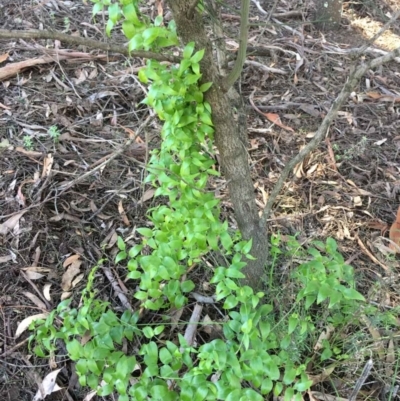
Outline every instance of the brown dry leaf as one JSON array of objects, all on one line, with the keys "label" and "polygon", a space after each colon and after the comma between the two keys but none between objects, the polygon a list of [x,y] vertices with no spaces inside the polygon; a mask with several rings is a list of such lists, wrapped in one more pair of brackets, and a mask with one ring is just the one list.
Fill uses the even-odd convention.
[{"label": "brown dry leaf", "polygon": [[68,213],[62,212],[49,219],[49,220],[53,222],[57,222],[63,220],[63,219],[76,222],[81,222],[81,219]]},{"label": "brown dry leaf", "polygon": [[9,262],[9,261],[13,259],[11,255],[7,256],[0,256],[0,264],[3,263]]},{"label": "brown dry leaf", "polygon": [[82,400],[85,401],[91,401],[97,394],[97,390],[94,390],[90,392],[85,396],[86,397]]},{"label": "brown dry leaf", "polygon": [[322,331],[314,347],[314,351],[319,351],[323,346],[323,341],[326,340],[330,340],[328,339],[332,336],[330,335],[335,331],[335,327],[332,325],[328,325],[325,330]]},{"label": "brown dry leaf", "polygon": [[122,200],[120,200],[118,204],[118,211],[123,221],[126,226],[130,226],[130,224],[129,220],[126,215],[126,213],[123,207]]},{"label": "brown dry leaf", "polygon": [[43,153],[34,151],[30,151],[23,149],[25,148],[20,147],[16,147],[15,150],[20,153],[24,154],[31,157],[39,157],[43,156]]},{"label": "brown dry leaf", "polygon": [[62,277],[62,281],[61,286],[64,292],[68,291],[73,288],[74,284],[73,284],[76,277],[80,272],[80,267],[83,261],[79,259],[81,255],[73,255],[65,260],[62,266],[68,268],[65,272]]},{"label": "brown dry leaf", "polygon": [[157,8],[158,17],[159,16],[163,16],[163,9],[162,0],[156,0]]},{"label": "brown dry leaf", "polygon": [[47,301],[51,301],[51,296],[50,291],[52,283],[48,283],[43,286],[43,294],[45,298]]},{"label": "brown dry leaf", "polygon": [[320,374],[315,376],[308,375],[308,379],[312,380],[313,383],[311,384],[313,385],[326,381],[327,378],[333,373],[335,369],[335,365],[332,365],[322,370],[324,371]]},{"label": "brown dry leaf", "polygon": [[389,341],[386,359],[385,370],[387,377],[393,377],[393,367],[395,363],[396,358],[395,355],[395,351],[393,339],[390,339]]},{"label": "brown dry leaf", "polygon": [[47,317],[49,313],[45,312],[47,313],[43,313],[30,316],[24,319],[20,322],[18,326],[15,334],[15,338],[18,338],[30,325],[33,321],[40,320],[45,320]]},{"label": "brown dry leaf", "polygon": [[344,398],[331,395],[324,392],[324,393],[319,392],[315,391],[310,391],[307,393],[316,399],[322,401],[348,401],[348,398]]},{"label": "brown dry leaf", "polygon": [[314,106],[310,104],[301,104],[299,107],[301,110],[310,115],[313,117],[317,118],[321,117],[321,113],[317,110],[316,110]]},{"label": "brown dry leaf", "polygon": [[278,114],[272,113],[262,113],[267,119],[276,125],[285,130],[292,132],[294,132],[294,130],[290,127],[287,126],[282,123],[280,118]]},{"label": "brown dry leaf", "polygon": [[54,157],[49,153],[45,158],[43,162],[42,178],[49,176],[53,165],[54,159]]},{"label": "brown dry leaf", "polygon": [[38,272],[47,273],[51,271],[51,269],[46,267],[36,266],[29,266],[21,269],[27,272],[29,271]]},{"label": "brown dry leaf", "polygon": [[27,271],[26,274],[27,278],[31,280],[37,280],[42,278],[46,276],[42,274],[37,272],[31,271]]},{"label": "brown dry leaf", "polygon": [[102,248],[104,246],[108,249],[112,248],[115,244],[117,242],[118,236],[117,231],[116,233],[115,229],[112,229],[107,235],[101,243]]},{"label": "brown dry leaf", "polygon": [[153,197],[155,192],[155,188],[151,188],[147,190],[146,190],[141,198],[138,203],[139,204],[141,204],[145,202]]},{"label": "brown dry leaf", "polygon": [[63,267],[65,268],[67,267],[78,260],[79,260],[80,256],[79,254],[74,254],[67,258],[63,263]]},{"label": "brown dry leaf", "polygon": [[390,249],[391,249],[396,253],[400,253],[400,207],[399,207],[397,212],[396,219],[391,226],[389,232],[389,237],[392,242],[390,245]]},{"label": "brown dry leaf", "polygon": [[[39,388],[34,398],[33,397],[33,401],[37,401],[42,400],[48,395],[49,395],[54,392],[61,390],[62,388],[57,385],[56,380],[58,373],[63,369],[61,368],[56,370],[55,370],[45,376],[42,383],[41,388]],[[42,395],[41,389],[45,392]]]},{"label": "brown dry leaf", "polygon": [[82,273],[77,276],[76,276],[72,282],[72,288],[74,288],[84,277],[84,273]]},{"label": "brown dry leaf", "polygon": [[72,294],[72,292],[63,292],[61,295],[60,300],[61,298],[61,302],[62,301],[66,299],[70,298],[70,297]]},{"label": "brown dry leaf", "polygon": [[22,211],[12,216],[7,220],[4,223],[0,224],[0,235],[5,235],[10,231],[14,229],[18,224],[21,217],[24,215],[25,211]]},{"label": "brown dry leaf", "polygon": [[22,292],[22,294],[26,296],[29,299],[39,308],[43,310],[47,310],[47,308],[45,304],[35,295],[27,291]]},{"label": "brown dry leaf", "polygon": [[304,176],[303,161],[294,166],[293,173],[296,177],[296,178],[300,178]]},{"label": "brown dry leaf", "polygon": [[7,60],[9,56],[9,53],[3,53],[5,54],[1,54],[0,57],[0,63],[1,63]]},{"label": "brown dry leaf", "polygon": [[366,223],[366,227],[373,229],[380,230],[382,234],[387,230],[388,230],[389,226],[386,223],[379,219],[376,219],[369,221]]}]

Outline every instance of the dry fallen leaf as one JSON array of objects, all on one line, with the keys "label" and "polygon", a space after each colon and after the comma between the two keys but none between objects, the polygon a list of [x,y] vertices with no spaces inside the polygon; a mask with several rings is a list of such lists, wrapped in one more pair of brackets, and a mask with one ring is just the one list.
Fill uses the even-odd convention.
[{"label": "dry fallen leaf", "polygon": [[83,261],[79,260],[80,255],[76,254],[78,255],[73,255],[68,258],[64,261],[63,266],[67,268],[65,272],[62,277],[62,281],[61,286],[64,292],[68,291],[74,287],[74,279],[80,272],[80,267]]},{"label": "dry fallen leaf", "polygon": [[9,56],[9,53],[3,53],[5,54],[1,54],[0,57],[0,63],[1,63],[7,60]]},{"label": "dry fallen leaf", "polygon": [[45,320],[47,317],[49,313],[40,313],[42,314],[38,314],[30,316],[24,319],[20,322],[18,326],[15,334],[15,338],[18,338],[30,325],[33,321],[40,320]]},{"label": "dry fallen leaf", "polygon": [[118,211],[123,221],[126,226],[130,226],[130,223],[123,206],[122,201],[121,199],[118,204]]},{"label": "dry fallen leaf", "polygon": [[39,308],[43,310],[46,310],[47,308],[45,304],[35,295],[27,291],[21,293],[26,296],[28,298]]},{"label": "dry fallen leaf", "polygon": [[151,189],[146,190],[141,198],[138,203],[139,204],[141,204],[152,198],[154,196],[155,190],[154,188],[149,188]]},{"label": "dry fallen leaf", "polygon": [[57,385],[56,380],[58,373],[63,369],[61,368],[51,372],[44,377],[41,388],[43,389],[44,393],[45,394],[42,394],[40,388],[37,392],[34,398],[33,397],[33,401],[37,401],[42,400],[48,395],[56,391],[58,391],[62,389],[62,388]]},{"label": "dry fallen leaf", "polygon": [[281,128],[291,132],[294,132],[294,130],[290,127],[287,126],[282,123],[280,118],[278,114],[272,113],[263,113],[264,116],[270,121]]},{"label": "dry fallen leaf", "polygon": [[43,286],[43,294],[45,298],[47,301],[51,301],[51,297],[50,290],[52,284],[50,283],[48,283]]},{"label": "dry fallen leaf", "polygon": [[4,223],[0,224],[0,235],[5,235],[10,231],[14,229],[18,223],[20,218],[24,215],[25,211],[22,211],[12,216],[7,220]]}]

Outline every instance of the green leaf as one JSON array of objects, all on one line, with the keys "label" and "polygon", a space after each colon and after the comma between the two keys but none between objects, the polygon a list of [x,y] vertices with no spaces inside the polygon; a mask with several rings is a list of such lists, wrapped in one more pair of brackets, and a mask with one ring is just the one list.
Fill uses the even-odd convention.
[{"label": "green leaf", "polygon": [[269,378],[274,381],[278,380],[280,377],[280,373],[279,369],[274,360],[270,360],[270,361],[266,363],[266,372]]},{"label": "green leaf", "polygon": [[240,398],[242,392],[241,389],[236,389],[229,393],[225,400],[226,401],[238,401]]},{"label": "green leaf", "polygon": [[145,326],[147,327],[144,327],[142,331],[145,337],[149,339],[153,337],[154,337],[154,333],[153,329],[149,326]]},{"label": "green leaf", "polygon": [[127,253],[125,251],[121,251],[116,255],[115,262],[115,263],[119,263],[121,261],[126,259],[127,257]]},{"label": "green leaf", "polygon": [[195,287],[195,284],[191,280],[187,280],[181,283],[181,290],[184,294],[185,293],[192,291]]},{"label": "green leaf", "polygon": [[332,288],[329,284],[325,283],[323,283],[320,287],[318,293],[317,300],[317,304],[319,304],[329,297],[332,292],[337,290],[334,289],[336,288]]},{"label": "green leaf", "polygon": [[229,251],[231,248],[233,244],[233,242],[228,232],[222,232],[220,237],[221,241],[222,244],[225,250]]},{"label": "green leaf", "polygon": [[226,269],[225,273],[226,277],[235,278],[240,278],[238,279],[245,278],[245,275],[239,270],[235,268],[231,267],[227,269]]},{"label": "green leaf", "polygon": [[183,51],[183,58],[185,59],[189,59],[191,56],[194,50],[195,44],[195,42],[189,42],[185,47]]},{"label": "green leaf", "polygon": [[273,394],[277,397],[280,395],[283,389],[283,384],[280,382],[276,382],[276,383],[273,390]]},{"label": "green leaf", "polygon": [[145,237],[149,238],[153,236],[153,230],[149,229],[151,228],[141,227],[143,228],[138,228],[137,231],[138,232]]},{"label": "green leaf", "polygon": [[142,274],[140,271],[132,271],[128,273],[126,277],[130,279],[135,279],[135,280],[140,278]]},{"label": "green leaf", "polygon": [[115,385],[107,383],[98,390],[98,395],[102,396],[104,397],[109,395],[113,392],[114,386]]},{"label": "green leaf", "polygon": [[132,24],[137,27],[141,27],[143,25],[138,18],[135,6],[131,1],[130,3],[124,6],[122,11],[126,20],[130,22]]},{"label": "green leaf", "polygon": [[231,309],[237,306],[238,302],[237,298],[233,295],[229,295],[225,300],[223,307],[225,309]]},{"label": "green leaf", "polygon": [[199,63],[199,61],[201,61],[204,55],[204,49],[197,51],[191,58],[192,63]]},{"label": "green leaf", "polygon": [[115,24],[114,23],[110,18],[107,22],[106,27],[106,33],[109,38],[111,34],[111,32]]},{"label": "green leaf", "polygon": [[284,401],[292,401],[294,394],[294,389],[290,387],[288,388],[286,388],[284,395]]},{"label": "green leaf", "polygon": [[112,21],[114,25],[118,20],[120,15],[120,10],[119,5],[116,1],[116,3],[112,3],[108,8],[109,17],[109,21]]},{"label": "green leaf", "polygon": [[271,391],[273,387],[273,383],[271,379],[268,377],[266,378],[264,378],[261,385],[261,393],[264,395],[269,394]]},{"label": "green leaf", "polygon": [[94,16],[103,10],[104,4],[101,2],[96,3],[93,7],[92,14]]},{"label": "green leaf", "polygon": [[211,87],[213,83],[211,82],[207,82],[209,83],[205,83],[201,85],[199,89],[200,89],[201,92],[205,92]]},{"label": "green leaf", "polygon": [[293,383],[296,377],[296,369],[292,366],[287,365],[285,368],[285,371],[283,379],[283,383],[286,385]]},{"label": "green leaf", "polygon": [[75,361],[79,359],[83,353],[83,348],[79,342],[75,339],[72,340],[66,343],[66,346],[67,350],[71,359]]},{"label": "green leaf", "polygon": [[241,397],[240,401],[262,401],[265,399],[261,395],[254,390],[250,388],[246,388],[243,392],[243,396]]},{"label": "green leaf", "polygon": [[365,298],[357,291],[354,289],[350,288],[346,288],[341,291],[345,298],[351,300],[355,300],[364,301],[365,303]]},{"label": "green leaf", "polygon": [[124,251],[126,250],[126,245],[122,237],[118,236],[117,241],[117,245],[119,249],[119,250]]},{"label": "green leaf", "polygon": [[124,21],[122,24],[122,29],[124,34],[129,40],[133,38],[135,35],[137,31],[136,27],[132,23],[128,21]]}]

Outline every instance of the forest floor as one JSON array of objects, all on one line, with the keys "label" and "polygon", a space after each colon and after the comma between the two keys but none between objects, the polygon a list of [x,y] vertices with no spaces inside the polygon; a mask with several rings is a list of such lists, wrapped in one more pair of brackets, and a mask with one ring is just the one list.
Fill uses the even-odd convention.
[{"label": "forest floor", "polygon": [[[112,262],[118,250],[116,243],[118,235],[135,242],[134,228],[146,225],[146,211],[155,205],[152,188],[144,183],[144,166],[150,150],[158,146],[161,123],[153,119],[143,135],[119,153],[120,148],[150,115],[147,107],[139,102],[146,96],[146,88],[138,81],[137,74],[144,60],[63,43],[54,40],[0,39],[0,227],[0,400],[31,400],[37,390],[37,384],[50,370],[49,361],[32,357],[27,345],[27,330],[16,339],[16,328],[24,318],[54,308],[67,291],[78,302],[89,271],[100,258],[107,258],[111,269],[122,284],[126,271]],[[335,238],[344,257],[355,268],[359,290],[366,295],[372,287],[377,291],[376,300],[383,308],[397,308],[400,304],[399,260],[389,251],[388,229],[396,219],[400,190],[400,58],[367,74],[342,108],[322,145],[297,168],[277,200],[269,225],[270,233],[280,233],[283,244],[289,235],[297,234],[302,244],[317,239]],[[280,0],[268,25],[262,24],[274,0],[258,5],[252,3],[249,46],[264,51],[265,56],[249,56],[239,83],[248,108],[249,156],[258,204],[261,210],[283,167],[312,137],[344,84],[355,61],[351,51],[369,42],[400,5],[398,0],[363,1],[346,4],[340,29],[324,34],[312,26],[313,5],[304,1]],[[125,43],[121,35],[107,39],[103,33],[101,18],[91,19],[91,4],[76,0],[33,2],[21,0],[2,0],[0,6],[0,28],[14,30],[43,29],[120,44]],[[396,21],[361,57],[368,60],[400,46],[400,21]],[[228,47],[233,52],[238,46],[238,6],[224,8],[223,19]],[[82,399],[71,385],[73,378],[66,368],[58,379],[65,389],[50,395],[49,400]],[[43,64],[28,67],[13,75],[1,77],[2,67],[29,60],[43,58]],[[119,302],[108,280],[100,274],[96,285],[111,303],[118,306]],[[221,191],[225,216],[232,222],[233,215],[227,192]],[[74,276],[65,274],[73,263],[77,270]],[[156,15],[158,9],[153,1],[146,6]],[[376,376],[386,376],[383,366]],[[364,398],[378,399],[374,395],[366,394]],[[266,113],[261,115],[250,103]],[[382,347],[388,349],[389,339]],[[202,280],[199,271],[196,280]]]}]

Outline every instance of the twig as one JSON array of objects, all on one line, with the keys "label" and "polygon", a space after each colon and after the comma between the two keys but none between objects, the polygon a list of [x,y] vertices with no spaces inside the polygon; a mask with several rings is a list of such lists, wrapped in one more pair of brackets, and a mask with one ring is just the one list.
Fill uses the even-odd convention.
[{"label": "twig", "polygon": [[267,203],[262,213],[260,221],[260,228],[265,229],[266,224],[272,209],[273,203],[274,203],[288,176],[295,166],[299,163],[316,148],[325,137],[334,118],[341,107],[361,78],[368,70],[375,68],[391,60],[400,55],[400,47],[383,56],[376,58],[365,64],[353,70],[342,90],[333,103],[329,111],[325,117],[315,135],[312,139],[291,161],[287,163],[273,189],[270,195]]},{"label": "twig", "polygon": [[223,81],[223,87],[226,92],[230,89],[239,77],[240,77],[246,57],[246,53],[248,41],[248,34],[249,10],[250,0],[241,0],[241,15],[240,24],[239,43],[239,47],[236,58],[234,66],[232,70],[229,74]]},{"label": "twig", "polygon": [[23,345],[30,340],[28,336],[27,338],[10,348],[6,351],[1,354],[0,353],[0,358],[5,358],[7,356],[11,354],[17,349]]},{"label": "twig", "polygon": [[195,334],[200,318],[203,307],[201,304],[196,304],[189,322],[185,331],[184,337],[187,342],[189,346],[192,346],[193,344]]},{"label": "twig", "polygon": [[173,63],[180,62],[180,58],[175,56],[146,51],[135,51],[129,52],[126,46],[122,46],[112,43],[105,43],[94,40],[81,37],[77,37],[55,31],[27,30],[8,30],[0,29],[0,38],[9,38],[16,39],[14,38],[35,39],[48,39],[59,40],[68,44],[85,46],[92,49],[98,49],[122,54],[126,56],[151,59],[162,61],[168,61]]},{"label": "twig", "polygon": [[365,365],[360,377],[359,378],[356,383],[354,388],[349,398],[349,401],[355,401],[358,393],[368,377],[369,374],[373,366],[373,362],[371,358]]},{"label": "twig", "polygon": [[104,272],[105,276],[106,276],[117,295],[121,302],[124,307],[132,312],[133,312],[133,309],[126,296],[121,289],[118,284],[111,271],[107,266],[106,268],[103,264],[102,268]]}]

